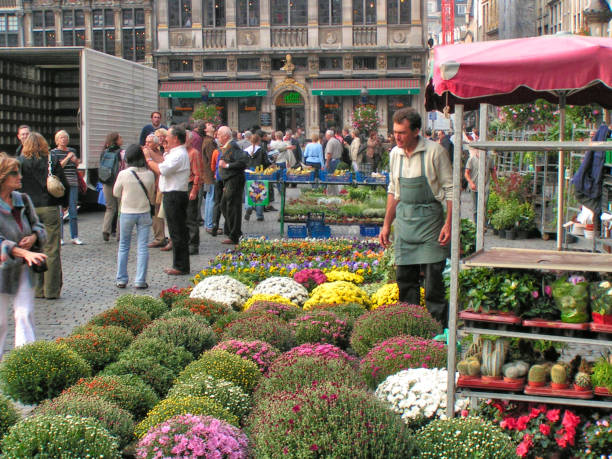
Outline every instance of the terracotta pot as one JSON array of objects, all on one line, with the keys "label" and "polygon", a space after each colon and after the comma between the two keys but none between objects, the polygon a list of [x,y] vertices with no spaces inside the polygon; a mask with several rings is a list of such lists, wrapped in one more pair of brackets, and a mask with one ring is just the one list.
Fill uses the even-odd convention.
[{"label": "terracotta pot", "polygon": [[501,380],[503,378],[500,376],[488,376],[482,375],[481,378],[484,381],[492,382]]},{"label": "terracotta pot", "polygon": [[506,377],[504,376],[503,378],[504,382],[513,383],[524,383],[525,379],[526,378],[512,378]]},{"label": "terracotta pot", "polygon": [[544,387],[546,384],[546,382],[542,382],[528,381],[528,386],[533,387]]},{"label": "terracotta pot", "polygon": [[575,384],[573,384],[573,386],[574,390],[584,392],[589,391],[592,389],[589,387],[585,387],[579,386]]},{"label": "terracotta pot", "polygon": [[570,386],[569,385],[568,383],[552,383],[551,381],[551,388],[554,390],[561,390],[566,389]]}]

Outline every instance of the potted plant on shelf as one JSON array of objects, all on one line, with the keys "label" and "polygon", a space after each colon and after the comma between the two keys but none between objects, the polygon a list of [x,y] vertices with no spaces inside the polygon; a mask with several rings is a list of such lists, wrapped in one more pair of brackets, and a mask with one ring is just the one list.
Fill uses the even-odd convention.
[{"label": "potted plant on shelf", "polygon": [[612,325],[612,283],[607,281],[591,283],[590,287],[590,291],[592,315],[593,322],[603,324]]},{"label": "potted plant on shelf", "polygon": [[551,385],[552,389],[558,390],[567,389],[569,386],[568,378],[569,376],[569,368],[566,364],[562,363],[558,363],[553,365],[551,369]]},{"label": "potted plant on shelf", "polygon": [[610,361],[611,358],[609,354],[607,357],[602,356],[595,364],[592,371],[591,378],[592,384],[595,389],[595,392],[599,395],[612,395],[612,364]]},{"label": "potted plant on shelf", "polygon": [[502,376],[502,368],[504,364],[509,346],[509,339],[491,335],[484,335],[481,337],[482,341],[482,356],[481,371],[483,380],[499,380]]},{"label": "potted plant on shelf", "polygon": [[528,386],[533,387],[542,387],[546,385],[548,374],[548,368],[544,365],[536,364],[531,367],[528,373]]},{"label": "potted plant on shelf", "polygon": [[529,202],[525,202],[519,206],[518,210],[517,231],[517,239],[525,239],[529,237],[530,232],[536,228],[535,219],[535,212],[531,203]]}]

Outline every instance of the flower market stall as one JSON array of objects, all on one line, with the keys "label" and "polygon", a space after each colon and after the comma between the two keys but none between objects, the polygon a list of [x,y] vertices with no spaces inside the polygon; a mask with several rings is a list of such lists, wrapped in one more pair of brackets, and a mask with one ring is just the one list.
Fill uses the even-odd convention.
[{"label": "flower market stall", "polygon": [[[590,362],[578,357],[570,362],[557,361],[559,356],[530,354],[511,352],[509,338],[585,344],[612,347],[612,334],[598,335],[602,328],[595,323],[588,324],[588,291],[597,291],[612,271],[612,262],[608,255],[511,249],[483,249],[483,221],[479,222],[476,254],[466,259],[463,266],[471,268],[487,267],[496,270],[484,273],[477,289],[469,287],[482,273],[459,275],[458,230],[459,215],[453,212],[453,223],[450,298],[449,368],[456,368],[455,345],[458,307],[471,309],[458,314],[465,322],[464,332],[476,335],[472,356],[456,365],[461,374],[458,382],[448,377],[448,403],[453,404],[456,386],[460,386],[459,395],[483,399],[498,399],[532,403],[612,408],[612,402],[593,398],[599,392],[590,385],[602,382],[590,369]],[[503,105],[519,103],[541,98],[561,104],[560,124],[564,126],[564,107],[566,103],[582,104],[596,102],[605,107],[612,107],[612,77],[609,66],[599,65],[611,59],[612,40],[587,37],[555,36],[449,46],[436,49],[433,84],[428,89],[429,105],[439,104],[455,110],[461,132],[464,106],[473,108],[484,103]],[[543,406],[524,417],[520,416],[520,446],[516,452],[522,457],[535,454],[539,448],[554,444],[563,450],[574,445],[577,422],[573,412],[566,408],[561,426],[555,426],[559,412],[542,424],[539,432],[525,431],[528,421],[550,411]],[[487,124],[486,110],[481,107],[481,141],[472,143],[472,147],[484,150],[500,150],[559,151],[558,186],[558,215],[563,215],[565,168],[564,164],[565,152],[597,149],[602,143],[586,142],[563,142],[564,129],[560,129],[560,142],[486,142]],[[453,209],[458,209],[460,170],[459,158],[462,146],[460,137],[455,147]],[[563,271],[551,285],[537,276],[559,270]],[[479,213],[484,214],[484,176],[477,185],[480,192]],[[561,249],[562,231],[559,217],[557,249]],[[507,314],[503,304],[516,308],[516,314]],[[547,320],[546,315],[558,313],[561,320]],[[499,268],[508,268],[513,270],[498,277]],[[495,311],[486,311],[485,304],[492,301]],[[536,318],[521,315],[537,309]],[[512,430],[515,426],[509,422],[499,426]],[[480,167],[484,168],[485,155],[480,155]],[[607,369],[606,358],[597,364]],[[539,270],[533,277],[527,270]],[[519,359],[529,355],[530,363]],[[504,409],[500,408],[497,414],[503,417]]]}]

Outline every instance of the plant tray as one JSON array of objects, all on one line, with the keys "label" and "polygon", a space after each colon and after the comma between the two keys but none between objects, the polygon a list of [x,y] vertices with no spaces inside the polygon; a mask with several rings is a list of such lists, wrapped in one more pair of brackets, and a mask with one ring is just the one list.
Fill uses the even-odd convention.
[{"label": "plant tray", "polygon": [[287,174],[285,180],[288,182],[314,182],[315,172],[313,171],[308,174]]},{"label": "plant tray", "polygon": [[508,382],[502,379],[490,381],[486,381],[479,377],[472,377],[460,375],[457,383],[457,387],[462,387],[480,389],[511,391],[521,391],[525,386],[524,381]]},{"label": "plant tray", "polygon": [[517,325],[521,323],[521,318],[511,313],[507,313],[501,312],[496,311],[488,313],[477,313],[469,309],[459,312],[459,318],[466,320],[495,323],[502,324]]},{"label": "plant tray", "polygon": [[585,331],[589,329],[589,323],[567,323],[559,321],[553,321],[542,319],[527,319],[522,321],[522,325],[526,327],[532,327],[551,328],[561,330],[568,330]]},{"label": "plant tray", "polygon": [[360,225],[360,235],[364,237],[376,237],[379,235],[380,231],[380,227],[378,226],[372,226]]},{"label": "plant tray", "polygon": [[594,332],[607,333],[612,333],[612,325],[592,322],[590,323],[589,324],[589,329]]},{"label": "plant tray", "polygon": [[612,397],[612,394],[606,387],[600,386],[596,387],[595,386],[594,391],[595,395],[601,396]]},{"label": "plant tray", "polygon": [[307,236],[307,229],[306,225],[288,225],[288,232],[287,234],[288,238],[306,238]]},{"label": "plant tray", "polygon": [[561,397],[583,399],[593,399],[593,391],[584,391],[576,390],[572,388],[564,389],[554,389],[549,385],[541,387],[533,387],[526,385],[524,390],[525,394],[530,395],[535,395],[557,397]]}]

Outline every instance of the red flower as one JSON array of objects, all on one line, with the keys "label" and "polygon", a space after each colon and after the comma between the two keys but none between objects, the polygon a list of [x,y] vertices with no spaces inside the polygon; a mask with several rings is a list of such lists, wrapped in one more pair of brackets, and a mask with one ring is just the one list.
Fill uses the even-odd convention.
[{"label": "red flower", "polygon": [[580,424],[580,417],[568,410],[566,410],[564,414],[564,415],[562,423],[563,427],[573,430]]},{"label": "red flower", "polygon": [[549,410],[546,414],[546,419],[551,422],[555,422],[559,420],[560,416],[560,409],[551,409],[553,410]]},{"label": "red flower", "polygon": [[291,409],[296,413],[299,412],[301,410],[301,406],[298,404],[296,405]]},{"label": "red flower", "polygon": [[500,426],[502,429],[506,428],[510,430],[514,430],[516,427],[516,421],[514,418],[510,417],[506,417],[500,422]]},{"label": "red flower", "polygon": [[318,451],[319,448],[318,447],[316,444],[312,444],[309,449],[312,451]]},{"label": "red flower", "polygon": [[551,430],[549,425],[547,424],[540,424],[539,429],[539,430],[543,435],[547,436],[549,435]]},{"label": "red flower", "polygon": [[529,452],[529,450],[533,445],[532,439],[532,435],[528,434],[527,434],[523,437],[523,441],[518,445],[516,450],[516,454],[521,457],[525,457]]},{"label": "red flower", "polygon": [[530,420],[529,416],[520,416],[517,421],[516,424],[516,430],[521,431],[525,430]]}]

